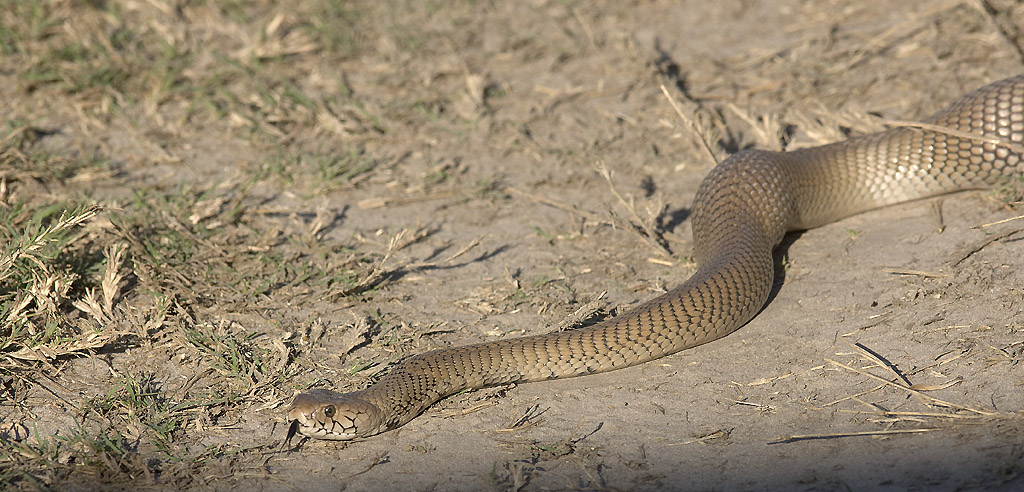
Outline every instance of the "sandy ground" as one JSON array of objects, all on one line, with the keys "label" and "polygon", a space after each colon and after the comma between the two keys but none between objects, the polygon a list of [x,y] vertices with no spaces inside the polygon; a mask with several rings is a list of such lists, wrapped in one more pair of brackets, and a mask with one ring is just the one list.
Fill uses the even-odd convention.
[{"label": "sandy ground", "polygon": [[[310,194],[293,184],[257,184],[246,198],[266,210],[262,225],[292,234],[325,208],[335,215],[320,240],[384,250],[389,236],[403,229],[423,235],[387,260],[396,267],[376,290],[353,298],[315,299],[266,309],[212,298],[195,315],[287,339],[300,371],[261,403],[233,409],[231,424],[185,428],[176,442],[217,443],[231,449],[261,449],[194,465],[180,478],[114,480],[111,487],[284,490],[765,490],[1007,490],[1024,488],[1024,297],[1019,222],[975,228],[1016,214],[992,192],[971,192],[890,207],[789,237],[777,257],[782,278],[765,310],[733,336],[652,363],[603,375],[472,392],[447,399],[397,431],[349,444],[308,440],[277,454],[286,429],[283,411],[293,392],[317,385],[342,391],[365,386],[388,360],[423,350],[545,332],[606,291],[601,317],[647,300],[691,274],[689,208],[700,179],[714,163],[698,142],[705,136],[717,160],[746,147],[794,149],[883,128],[887,120],[923,119],[966,91],[1021,71],[1023,42],[1011,27],[1024,25],[1024,11],[1007,1],[669,1],[593,2],[532,0],[525,2],[474,2],[450,8],[411,7],[401,15],[432,35],[412,49],[399,31],[375,31],[371,50],[330,67],[306,62],[293,78],[307,92],[341,78],[371,113],[385,107],[409,117],[382,120],[383,133],[355,112],[332,138],[357,145],[380,165],[346,187]],[[112,196],[141,183],[211,183],[246,174],[267,148],[211,131],[156,132],[182,123],[135,118],[108,133],[90,134],[23,92],[11,111],[61,126],[71,141],[100,139],[120,166]],[[141,363],[137,350],[70,361],[60,375],[68,388],[78,375],[102,374],[108,364],[149,364],[171,382],[200,372],[164,353]],[[882,381],[897,381],[886,363],[924,391],[918,394]],[[61,487],[92,488],[91,477],[71,473]],[[365,343],[353,342],[354,320],[369,318]],[[179,160],[153,160],[152,141]],[[34,415],[46,417],[44,394],[38,390]],[[636,231],[641,222],[653,227],[654,239]],[[350,375],[355,364],[377,365]]]}]

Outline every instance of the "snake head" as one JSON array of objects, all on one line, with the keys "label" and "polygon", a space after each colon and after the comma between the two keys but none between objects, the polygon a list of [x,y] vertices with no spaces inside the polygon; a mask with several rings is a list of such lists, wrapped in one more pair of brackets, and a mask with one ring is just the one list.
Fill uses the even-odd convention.
[{"label": "snake head", "polygon": [[296,433],[304,436],[330,440],[350,440],[376,434],[384,430],[382,413],[378,407],[360,398],[358,393],[339,393],[324,389],[314,389],[297,395],[287,410],[287,418],[291,423],[288,434],[288,440]]}]

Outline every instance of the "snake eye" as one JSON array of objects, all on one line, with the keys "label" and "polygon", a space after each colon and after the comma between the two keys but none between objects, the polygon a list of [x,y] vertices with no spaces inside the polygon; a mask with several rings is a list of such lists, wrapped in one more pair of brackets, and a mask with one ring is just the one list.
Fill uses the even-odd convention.
[{"label": "snake eye", "polygon": [[329,418],[333,418],[336,412],[336,409],[334,405],[328,405],[323,408],[323,412],[326,417]]}]

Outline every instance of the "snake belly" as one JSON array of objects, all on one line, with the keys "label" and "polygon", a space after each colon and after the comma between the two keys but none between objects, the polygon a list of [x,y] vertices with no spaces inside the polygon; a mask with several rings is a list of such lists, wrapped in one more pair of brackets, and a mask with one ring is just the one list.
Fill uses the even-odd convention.
[{"label": "snake belly", "polygon": [[808,229],[873,208],[955,191],[992,187],[1024,173],[1021,146],[1024,141],[1024,78],[1024,74],[987,85],[964,96],[917,127],[904,126],[827,145],[782,153],[747,149],[733,155],[711,170],[698,189],[692,209],[694,253],[699,268],[685,283],[619,316],[584,328],[437,350],[408,358],[367,389],[343,394],[319,388],[298,394],[287,411],[290,438],[296,433],[320,439],[345,440],[369,436],[401,426],[439,400],[460,391],[496,385],[573,377],[608,371],[643,363],[723,337],[749,321],[767,301],[774,276],[772,252],[787,231]]}]

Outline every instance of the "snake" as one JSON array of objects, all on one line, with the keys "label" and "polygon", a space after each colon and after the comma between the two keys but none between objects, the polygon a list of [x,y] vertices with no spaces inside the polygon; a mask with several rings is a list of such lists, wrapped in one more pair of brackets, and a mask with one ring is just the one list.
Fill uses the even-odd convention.
[{"label": "snake", "polygon": [[815,147],[783,152],[748,149],[735,153],[711,169],[698,188],[692,208],[693,255],[698,267],[684,283],[622,314],[582,328],[440,349],[408,357],[369,387],[344,394],[321,388],[298,393],[287,410],[288,441],[297,433],[307,437],[332,440],[364,438],[402,426],[436,402],[455,393],[491,386],[566,378],[605,372],[640,364],[724,337],[751,320],[768,301],[775,274],[773,252],[788,231],[806,230],[871,209],[962,190],[992,188],[1024,173],[1024,75],[1017,75],[971,91],[920,124],[902,123],[885,130]]}]

